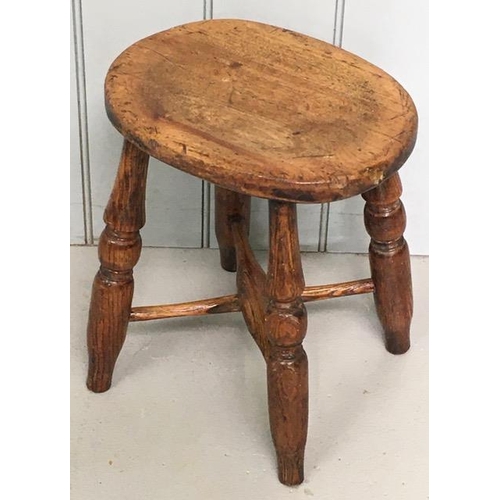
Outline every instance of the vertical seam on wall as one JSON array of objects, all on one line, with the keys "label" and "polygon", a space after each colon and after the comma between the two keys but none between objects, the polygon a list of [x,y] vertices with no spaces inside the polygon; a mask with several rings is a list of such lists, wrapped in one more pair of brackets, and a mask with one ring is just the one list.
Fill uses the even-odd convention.
[{"label": "vertical seam on wall", "polygon": [[322,203],[320,210],[320,222],[318,242],[318,247],[317,252],[327,252],[327,245],[328,231],[330,208],[330,203]]},{"label": "vertical seam on wall", "polygon": [[[202,190],[201,203],[202,207],[201,212],[201,247],[206,248],[210,247],[211,205],[211,197],[212,185],[207,181],[202,180]],[[213,0],[203,0],[203,19],[205,20],[213,18]]]},{"label": "vertical seam on wall", "polygon": [[345,11],[345,0],[336,0],[335,9],[334,31],[333,36],[333,44],[339,47],[342,47],[343,34]]},{"label": "vertical seam on wall", "polygon": [[[343,33],[345,10],[345,0],[335,0],[334,26],[333,29],[333,44],[339,47],[342,47]],[[331,205],[330,203],[325,203],[321,205],[320,218],[319,238],[318,245],[318,252],[326,252],[328,249],[328,237],[329,221]]]},{"label": "vertical seam on wall", "polygon": [[201,214],[202,219],[201,230],[201,248],[210,248],[210,230],[211,208],[211,185],[209,182],[202,180],[202,190],[201,203],[202,207]]},{"label": "vertical seam on wall", "polygon": [[76,81],[77,105],[78,116],[80,155],[80,167],[82,190],[83,218],[84,228],[84,238],[86,246],[94,244],[93,231],[91,189],[89,151],[88,128],[87,103],[85,69],[85,60],[83,38],[83,21],[81,0],[72,0],[72,15]]},{"label": "vertical seam on wall", "polygon": [[214,18],[213,17],[213,0],[203,0],[203,19],[205,20]]},{"label": "vertical seam on wall", "polygon": [[322,203],[320,206],[320,218],[319,223],[318,244],[317,251],[320,252],[324,251],[326,231],[325,219],[325,212],[327,212],[329,208],[329,203]]}]

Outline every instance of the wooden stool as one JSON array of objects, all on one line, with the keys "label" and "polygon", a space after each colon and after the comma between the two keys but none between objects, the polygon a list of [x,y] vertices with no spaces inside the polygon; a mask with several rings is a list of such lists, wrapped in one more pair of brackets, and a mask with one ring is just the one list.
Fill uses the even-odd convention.
[{"label": "wooden stool", "polygon": [[[405,213],[400,198],[402,190],[397,171],[410,155],[416,139],[417,115],[413,102],[405,90],[385,72],[349,52],[295,32],[258,23],[233,20],[209,20],[176,27],[141,40],[124,51],[113,63],[106,78],[105,99],[108,117],[125,139],[116,181],[104,215],[106,226],[99,241],[100,268],[94,281],[88,325],[89,374],[87,384],[90,391],[103,392],[110,388],[114,366],[126,336],[127,322],[240,311],[267,364],[268,396],[271,432],[277,452],[279,480],[288,485],[302,483],[308,415],[308,359],[302,346],[307,324],[305,302],[374,291],[377,312],[384,329],[388,351],[397,355],[408,351],[412,303],[409,251],[404,239]],[[237,272],[237,294],[180,304],[132,308],[133,268],[140,256],[141,242],[139,231],[145,223],[145,188],[149,156],[215,184],[216,229],[222,268]],[[305,288],[297,230],[296,203],[325,203],[361,194],[366,201],[365,224],[371,239],[369,251],[372,278]],[[251,196],[269,199],[269,260],[267,273],[258,265],[248,241]]]}]

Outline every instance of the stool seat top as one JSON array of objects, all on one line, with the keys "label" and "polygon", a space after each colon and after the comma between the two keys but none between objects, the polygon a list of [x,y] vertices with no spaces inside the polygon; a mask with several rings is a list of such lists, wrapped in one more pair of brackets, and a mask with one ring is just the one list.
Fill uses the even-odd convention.
[{"label": "stool seat top", "polygon": [[249,21],[224,19],[190,23],[155,34],[139,41],[125,50],[111,65],[105,81],[106,110],[111,121],[124,137],[152,156],[179,169],[228,189],[254,196],[296,202],[328,202],[357,195],[377,185],[401,167],[412,151],[417,134],[417,113],[411,98],[398,82],[382,70],[356,55],[325,42],[281,28]]}]

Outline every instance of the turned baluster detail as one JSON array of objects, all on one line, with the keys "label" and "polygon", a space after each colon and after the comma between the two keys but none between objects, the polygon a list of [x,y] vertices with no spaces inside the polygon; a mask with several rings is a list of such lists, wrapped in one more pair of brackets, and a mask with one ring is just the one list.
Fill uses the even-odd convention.
[{"label": "turned baluster detail", "polygon": [[251,200],[249,196],[238,193],[216,186],[215,187],[215,232],[219,247],[221,266],[224,269],[231,272],[235,272],[237,267],[237,259],[232,227],[232,221],[237,219],[245,231],[248,236],[249,232]]},{"label": "turned baluster detail", "polygon": [[302,345],[307,326],[307,313],[301,297],[305,284],[302,270],[297,228],[296,209],[295,204],[271,200],[269,204],[270,224],[270,243],[268,271],[266,290],[269,301],[266,313],[265,326],[270,345],[270,355],[267,361],[268,397],[271,433],[277,452],[279,480],[288,485],[300,484],[303,480],[304,455],[307,433],[308,411],[308,366],[307,357]]},{"label": "turned baluster detail", "polygon": [[410,326],[413,309],[411,274],[409,250],[403,235],[406,224],[406,217],[403,204],[400,199],[402,192],[402,187],[399,175],[397,172],[377,187],[367,192],[362,195],[366,202],[364,214],[366,228],[371,238],[369,253],[370,264],[374,288],[374,295],[377,312],[385,333],[387,351],[395,354],[402,354],[410,348]]},{"label": "turned baluster detail", "polygon": [[115,364],[125,339],[131,308],[133,292],[133,269],[139,258],[141,250],[141,238],[139,232],[145,222],[145,192],[147,171],[149,156],[127,141],[124,142],[121,158],[114,186],[104,214],[105,227],[99,241],[98,253],[101,266],[94,280],[89,315],[87,334],[87,342],[89,357],[89,365],[87,387],[94,392],[104,392],[110,387]]}]

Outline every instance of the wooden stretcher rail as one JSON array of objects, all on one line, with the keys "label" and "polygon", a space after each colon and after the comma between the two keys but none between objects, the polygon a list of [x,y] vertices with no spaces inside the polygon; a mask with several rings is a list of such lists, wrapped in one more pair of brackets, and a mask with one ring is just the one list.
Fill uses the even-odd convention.
[{"label": "wooden stretcher rail", "polygon": [[265,313],[268,301],[266,290],[266,274],[256,259],[254,254],[250,246],[245,226],[236,220],[231,227],[236,250],[237,270],[237,279],[236,279],[238,294],[240,301],[241,311],[249,332],[266,360],[270,353],[270,347],[265,328]]},{"label": "wooden stretcher rail", "polygon": [[[195,301],[175,304],[133,307],[130,316],[130,321],[142,321],[191,316],[200,316],[210,314],[237,312],[241,311],[240,298],[236,294]],[[370,293],[374,291],[373,281],[370,279],[364,279],[349,282],[306,287],[302,295],[303,302],[309,302],[359,294]]]},{"label": "wooden stretcher rail", "polygon": [[370,293],[374,291],[374,287],[372,279],[365,279],[335,284],[331,284],[305,287],[305,288],[302,294],[302,299],[304,302],[308,302],[320,300],[324,300],[332,298],[362,294],[366,293]]}]

